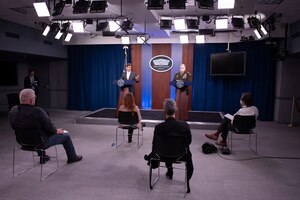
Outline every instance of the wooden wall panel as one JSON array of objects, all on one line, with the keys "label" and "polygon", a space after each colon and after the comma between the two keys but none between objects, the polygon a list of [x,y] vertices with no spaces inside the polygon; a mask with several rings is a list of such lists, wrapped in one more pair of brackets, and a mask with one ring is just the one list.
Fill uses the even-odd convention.
[{"label": "wooden wall panel", "polygon": [[136,83],[134,87],[135,87],[135,97],[136,105],[140,107],[138,108],[141,108],[141,103],[142,85],[142,49],[142,45],[138,45],[134,44],[135,45],[131,45],[131,57],[133,69],[132,70],[137,73],[140,77],[139,83]]},{"label": "wooden wall panel", "polygon": [[[182,47],[182,64],[183,62],[186,66],[186,70],[190,72],[192,75],[193,77],[193,65],[194,49],[194,45],[192,44],[184,44]],[[190,93],[188,109],[191,110],[192,100],[192,86],[189,86],[189,89]]]},{"label": "wooden wall panel", "polygon": [[[171,75],[170,71],[161,73],[157,72],[156,72],[152,70],[152,109],[162,109],[162,103],[165,98],[169,98],[170,96],[170,88],[169,84]],[[152,56],[163,55],[171,57],[171,44],[153,44],[152,47]]]}]

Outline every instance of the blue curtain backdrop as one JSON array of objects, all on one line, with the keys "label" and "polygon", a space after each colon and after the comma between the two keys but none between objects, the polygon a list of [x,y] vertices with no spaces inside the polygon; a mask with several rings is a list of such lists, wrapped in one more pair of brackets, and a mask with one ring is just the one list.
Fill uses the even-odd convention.
[{"label": "blue curtain backdrop", "polygon": [[227,44],[200,44],[194,46],[193,87],[192,110],[207,111],[221,111],[225,113],[229,113],[234,114],[240,107],[239,100],[242,92],[251,92],[254,97],[254,101],[260,112],[259,120],[273,120],[274,93],[275,69],[274,53],[271,45],[266,45],[264,41],[255,42],[235,43],[230,45],[231,52],[246,51],[246,76],[210,76],[210,54],[226,52]]},{"label": "blue curtain backdrop", "polygon": [[[122,45],[89,45],[87,46],[68,46],[69,91],[68,106],[69,109],[82,110],[94,110],[106,107],[116,107],[119,93],[119,87],[112,82],[120,77],[124,67],[125,57],[124,51]],[[128,62],[130,62],[131,54],[130,47],[128,50]]]},{"label": "blue curtain backdrop", "polygon": [[[255,105],[259,108],[260,114],[259,120],[273,120],[273,115],[275,79],[275,64],[272,46],[266,45],[264,41],[258,41],[254,42],[234,43],[230,45],[231,52],[240,51],[246,51],[246,75],[237,77],[223,76],[210,76],[210,54],[225,52],[228,44],[195,44],[194,49],[193,84],[192,110],[205,111],[220,111],[233,114],[240,108],[239,101],[242,92],[250,92],[254,94]],[[123,70],[124,62],[124,51],[122,45],[89,45],[85,46],[68,46],[69,73],[69,109],[82,110],[95,110],[100,108],[109,107],[116,108],[120,89],[112,82],[120,77]],[[152,97],[144,95],[144,91],[151,91],[151,81],[150,84],[143,84],[143,101],[150,101]],[[143,47],[142,55],[143,59],[151,57]],[[131,62],[131,52],[129,46],[128,55],[128,62]],[[151,79],[151,76],[142,75],[143,78]],[[146,59],[145,64],[150,59]],[[146,66],[143,65],[143,71]]]}]

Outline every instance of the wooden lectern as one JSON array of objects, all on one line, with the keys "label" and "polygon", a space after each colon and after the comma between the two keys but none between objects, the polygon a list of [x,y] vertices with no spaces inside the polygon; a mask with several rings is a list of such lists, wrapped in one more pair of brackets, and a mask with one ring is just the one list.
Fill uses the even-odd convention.
[{"label": "wooden lectern", "polygon": [[192,85],[192,82],[185,82],[181,80],[176,80],[178,81],[172,81],[170,82],[170,86],[174,86],[176,89],[176,99],[175,99],[177,106],[177,110],[175,114],[176,119],[181,120],[187,121],[188,119],[188,109],[189,95],[187,94],[188,86]]},{"label": "wooden lectern", "polygon": [[129,88],[127,87],[133,85],[135,81],[133,80],[124,80],[120,79],[115,81],[114,80],[114,84],[117,84],[120,88],[120,93],[118,101],[118,103],[116,111],[116,117],[118,117],[118,111],[120,106],[122,105],[124,96],[128,93],[129,93]]}]

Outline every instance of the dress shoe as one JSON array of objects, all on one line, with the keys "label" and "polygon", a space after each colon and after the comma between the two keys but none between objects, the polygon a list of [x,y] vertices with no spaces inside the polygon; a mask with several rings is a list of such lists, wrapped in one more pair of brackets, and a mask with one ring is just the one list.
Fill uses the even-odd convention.
[{"label": "dress shoe", "polygon": [[50,156],[46,155],[45,154],[42,158],[40,155],[40,164],[45,164],[46,162],[50,160]]},{"label": "dress shoe", "polygon": [[166,176],[170,179],[174,178],[173,177],[173,171],[172,170],[168,170],[166,174]]},{"label": "dress shoe", "polygon": [[206,137],[213,140],[217,141],[218,139],[218,135],[214,134],[205,134]]},{"label": "dress shoe", "polygon": [[222,141],[217,141],[216,144],[217,145],[224,147],[227,147],[227,143],[225,141],[221,140]]},{"label": "dress shoe", "polygon": [[68,159],[67,163],[69,164],[81,161],[83,157],[81,156],[83,155],[77,155],[76,158],[70,159]]}]

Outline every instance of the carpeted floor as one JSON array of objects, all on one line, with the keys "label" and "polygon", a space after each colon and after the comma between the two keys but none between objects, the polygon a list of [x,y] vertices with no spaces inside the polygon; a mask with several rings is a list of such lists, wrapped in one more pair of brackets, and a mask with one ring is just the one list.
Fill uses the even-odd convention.
[{"label": "carpeted floor", "polygon": [[[58,146],[59,162],[59,170],[43,182],[39,182],[39,168],[37,167],[13,179],[12,174],[12,149],[16,144],[14,134],[10,127],[6,116],[0,116],[0,155],[1,159],[0,170],[0,200],[50,200],[54,199],[65,200],[80,200],[84,199],[93,200],[105,199],[122,200],[147,200],[158,199],[171,200],[184,198],[183,188],[184,176],[181,171],[174,171],[173,180],[168,180],[165,176],[165,169],[160,170],[162,175],[154,190],[149,191],[148,182],[148,167],[143,159],[144,155],[150,152],[153,133],[153,127],[146,127],[144,131],[144,144],[140,149],[136,149],[136,137],[131,144],[125,143],[115,150],[115,125],[75,124],[75,118],[90,113],[81,111],[49,110],[54,123],[58,128],[63,127],[71,133],[77,152],[83,155],[83,161],[72,164],[66,164],[66,156],[62,146]],[[201,151],[201,145],[208,141],[203,134],[213,132],[210,130],[192,129],[193,141],[191,147],[195,171],[191,181],[191,193],[187,195],[185,199],[226,200],[298,200],[300,195],[300,144],[300,127],[291,128],[284,124],[279,124],[272,122],[262,122],[258,121],[256,130],[259,134],[258,141],[258,155],[254,155],[247,147],[247,141],[243,138],[237,138],[234,142],[234,152],[230,155],[223,155],[219,153],[204,155]],[[18,152],[18,162],[16,163],[19,168],[29,164],[31,160],[29,153]],[[45,173],[54,168],[56,163],[52,160],[44,166]],[[48,153],[53,154],[53,148],[49,148]]]}]

